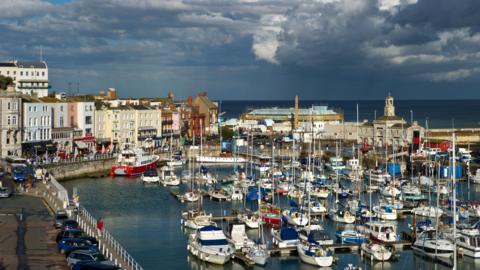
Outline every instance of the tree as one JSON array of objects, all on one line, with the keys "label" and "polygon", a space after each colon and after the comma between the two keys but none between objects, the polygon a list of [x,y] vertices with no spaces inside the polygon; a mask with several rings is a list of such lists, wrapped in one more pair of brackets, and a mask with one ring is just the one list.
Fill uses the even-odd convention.
[{"label": "tree", "polygon": [[11,77],[7,77],[7,76],[0,75],[0,88],[1,90],[5,90],[9,84],[13,83],[13,79]]},{"label": "tree", "polygon": [[221,129],[222,134],[222,138],[227,139],[231,139],[233,137],[234,133],[234,132],[231,128],[224,126]]}]

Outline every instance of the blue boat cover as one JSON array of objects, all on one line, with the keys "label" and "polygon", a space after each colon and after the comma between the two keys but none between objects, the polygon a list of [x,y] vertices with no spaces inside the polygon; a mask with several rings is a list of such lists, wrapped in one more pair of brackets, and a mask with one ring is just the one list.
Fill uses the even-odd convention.
[{"label": "blue boat cover", "polygon": [[215,246],[224,245],[228,245],[228,243],[226,239],[216,239],[214,240],[200,240],[200,243],[205,246]]},{"label": "blue boat cover", "polygon": [[288,227],[286,228],[282,228],[280,232],[280,236],[282,240],[293,240],[298,239],[298,234],[296,230],[292,228]]},{"label": "blue boat cover", "polygon": [[298,208],[298,204],[293,200],[290,200],[290,206],[293,207]]},{"label": "blue boat cover", "polygon": [[199,229],[199,231],[220,231],[221,229],[215,226],[214,226],[208,225],[210,226],[206,226]]}]

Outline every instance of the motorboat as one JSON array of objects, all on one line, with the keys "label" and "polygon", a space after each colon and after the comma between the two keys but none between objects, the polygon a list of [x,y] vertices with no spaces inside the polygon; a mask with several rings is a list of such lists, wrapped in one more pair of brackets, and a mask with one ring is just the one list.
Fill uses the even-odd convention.
[{"label": "motorboat", "polygon": [[226,263],[231,259],[233,254],[235,250],[228,242],[221,228],[214,226],[207,226],[197,230],[196,234],[191,234],[188,241],[187,250],[193,255],[197,257],[201,260],[210,263],[222,265]]},{"label": "motorboat", "polygon": [[343,171],[346,167],[344,163],[343,158],[339,157],[331,157],[329,163],[326,163],[327,168],[334,172],[339,171],[339,173],[343,173]]},{"label": "motorboat", "polygon": [[213,189],[208,192],[208,197],[209,195],[210,199],[214,199],[220,201],[226,200],[228,199],[227,195],[223,189]]},{"label": "motorboat", "polygon": [[461,248],[464,255],[475,258],[480,258],[480,231],[477,229],[465,229],[460,231],[457,237],[457,247]]},{"label": "motorboat", "polygon": [[368,242],[368,236],[365,234],[355,230],[340,230],[342,231],[337,231],[335,235],[340,243],[353,243],[357,244],[364,243]]},{"label": "motorboat", "polygon": [[183,202],[194,202],[198,201],[201,195],[200,194],[200,193],[192,191],[188,191],[190,192],[187,192],[182,195],[177,195],[179,196],[178,199]]},{"label": "motorboat", "polygon": [[433,192],[438,194],[441,195],[448,195],[449,193],[449,189],[444,185],[438,185],[434,186],[432,190]]},{"label": "motorboat", "polygon": [[389,261],[392,256],[393,252],[384,246],[385,245],[374,243],[363,243],[361,246],[361,251],[363,255],[366,255],[370,257],[372,261]]},{"label": "motorboat", "polygon": [[365,233],[369,235],[371,239],[381,242],[388,243],[396,242],[398,240],[396,231],[395,226],[391,224],[386,222],[377,221],[374,221],[370,222],[366,222],[365,225],[361,226],[358,227],[359,231]]},{"label": "motorboat", "polygon": [[430,177],[424,176],[420,176],[418,179],[418,181],[421,186],[425,186],[430,187],[434,186],[434,182]]},{"label": "motorboat", "polygon": [[199,163],[208,163],[225,164],[244,163],[246,162],[246,159],[241,157],[234,156],[228,157],[216,156],[218,157],[210,156],[197,156],[196,158],[196,162]]},{"label": "motorboat", "polygon": [[355,222],[355,216],[350,213],[350,212],[346,210],[336,209],[332,208],[331,210],[330,208],[329,215],[330,219],[331,219],[336,222],[343,223],[351,224]]},{"label": "motorboat", "polygon": [[285,228],[275,229],[272,228],[271,232],[272,236],[272,240],[273,244],[280,248],[289,248],[296,247],[299,242],[298,234],[296,230],[293,228],[287,227],[283,227]]},{"label": "motorboat", "polygon": [[110,174],[112,175],[129,176],[139,175],[143,173],[148,170],[154,169],[157,167],[157,163],[160,156],[151,154],[145,151],[141,148],[139,148],[132,144],[123,144],[117,158],[117,165],[112,166]]},{"label": "motorboat", "polygon": [[182,214],[181,224],[185,227],[190,229],[194,229],[194,230],[202,228],[206,226],[216,226],[216,224],[212,219],[212,214],[208,214],[208,216],[204,211],[200,211],[191,210],[184,212]]},{"label": "motorboat", "polygon": [[433,206],[422,206],[420,207],[419,207],[412,209],[412,213],[415,215],[420,216],[433,218],[442,216],[444,211],[441,208]]},{"label": "motorboat", "polygon": [[322,214],[327,212],[327,210],[325,206],[320,202],[316,201],[315,201],[310,204],[310,213],[313,215],[317,215]]},{"label": "motorboat", "polygon": [[480,184],[480,169],[477,169],[475,175],[473,175],[473,177],[471,179],[473,183]]},{"label": "motorboat", "polygon": [[381,189],[381,194],[386,197],[392,197],[394,198],[400,195],[401,193],[401,191],[395,187],[391,185],[387,185]]},{"label": "motorboat", "polygon": [[310,191],[310,195],[311,197],[315,197],[321,199],[327,199],[330,193],[329,189],[325,186],[322,186],[318,187],[312,187],[312,189]]},{"label": "motorboat", "polygon": [[396,220],[397,218],[397,210],[391,207],[383,205],[384,206],[374,206],[372,210],[374,210],[373,211],[379,219],[388,220]]},{"label": "motorboat", "polygon": [[333,255],[320,245],[307,242],[302,242],[297,244],[297,250],[300,260],[305,263],[312,265],[323,267],[330,267],[333,263]]},{"label": "motorboat", "polygon": [[288,224],[296,226],[303,226],[307,225],[309,221],[309,217],[306,215],[293,209],[289,210],[288,209],[283,211],[283,218]]},{"label": "motorboat", "polygon": [[160,182],[165,186],[176,186],[180,185],[180,181],[176,175],[174,171],[173,167],[168,166],[164,166],[160,168]]},{"label": "motorboat", "polygon": [[259,220],[257,215],[252,213],[240,213],[242,214],[238,214],[237,217],[238,221],[242,222],[243,223],[250,229],[258,229],[259,227]]},{"label": "motorboat", "polygon": [[142,172],[141,180],[145,183],[158,183],[160,182],[160,178],[158,173],[156,169],[151,169],[149,170],[148,170],[143,173]]},{"label": "motorboat", "polygon": [[434,258],[438,257],[449,258],[453,255],[454,251],[454,244],[449,240],[444,237],[441,233],[437,233],[436,229],[430,229],[432,230],[427,230],[419,234],[419,235],[412,245],[412,249],[427,256]]},{"label": "motorboat", "polygon": [[239,250],[245,247],[254,245],[254,244],[253,240],[249,239],[245,231],[245,224],[232,224],[231,226],[229,242],[234,246],[235,250]]},{"label": "motorboat", "polygon": [[241,201],[243,198],[243,193],[241,189],[237,188],[233,188],[231,191],[230,195],[230,199],[233,201]]},{"label": "motorboat", "polygon": [[305,241],[316,244],[323,245],[331,245],[335,242],[333,240],[328,233],[328,232],[323,229],[320,225],[315,224],[300,229],[298,230],[298,234],[299,238],[301,241]]},{"label": "motorboat", "polygon": [[417,196],[422,194],[420,188],[417,187],[417,186],[409,184],[408,184],[401,187],[402,194],[405,196]]},{"label": "motorboat", "polygon": [[183,166],[186,162],[187,161],[180,156],[174,156],[168,161],[167,162],[167,166],[175,167],[178,166]]},{"label": "motorboat", "polygon": [[243,253],[244,253],[246,257],[253,261],[257,265],[264,266],[268,263],[269,254],[265,247],[262,245],[254,245],[252,246],[246,247],[243,249]]},{"label": "motorboat", "polygon": [[384,184],[391,181],[391,175],[386,172],[383,172],[383,171],[379,169],[374,169],[376,170],[370,170],[370,172],[365,174],[365,175],[367,182],[371,182],[373,184]]}]

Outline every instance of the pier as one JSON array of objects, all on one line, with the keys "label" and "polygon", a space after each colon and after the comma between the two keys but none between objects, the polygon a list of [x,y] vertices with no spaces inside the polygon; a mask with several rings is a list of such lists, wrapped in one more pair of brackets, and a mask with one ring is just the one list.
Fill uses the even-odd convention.
[{"label": "pier", "polygon": [[38,189],[35,191],[35,195],[41,196],[48,205],[51,211],[53,212],[60,209],[65,209],[67,212],[70,218],[75,219],[78,223],[81,229],[88,235],[97,238],[98,242],[98,247],[101,253],[119,267],[126,270],[143,270],[143,268],[108,230],[104,227],[100,233],[97,228],[97,219],[82,206],[77,206],[71,205],[68,195],[68,191],[52,176],[50,182],[47,184],[38,183]]}]

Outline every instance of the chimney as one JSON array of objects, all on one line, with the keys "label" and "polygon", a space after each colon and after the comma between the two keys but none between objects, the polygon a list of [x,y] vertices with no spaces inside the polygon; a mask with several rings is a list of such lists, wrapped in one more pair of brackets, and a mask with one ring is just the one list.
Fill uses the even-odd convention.
[{"label": "chimney", "polygon": [[192,107],[193,103],[192,96],[188,96],[187,101],[188,106],[191,107]]},{"label": "chimney", "polygon": [[298,113],[299,109],[298,102],[298,95],[296,95],[295,98],[295,104],[294,121],[294,128],[295,130],[298,129]]}]

